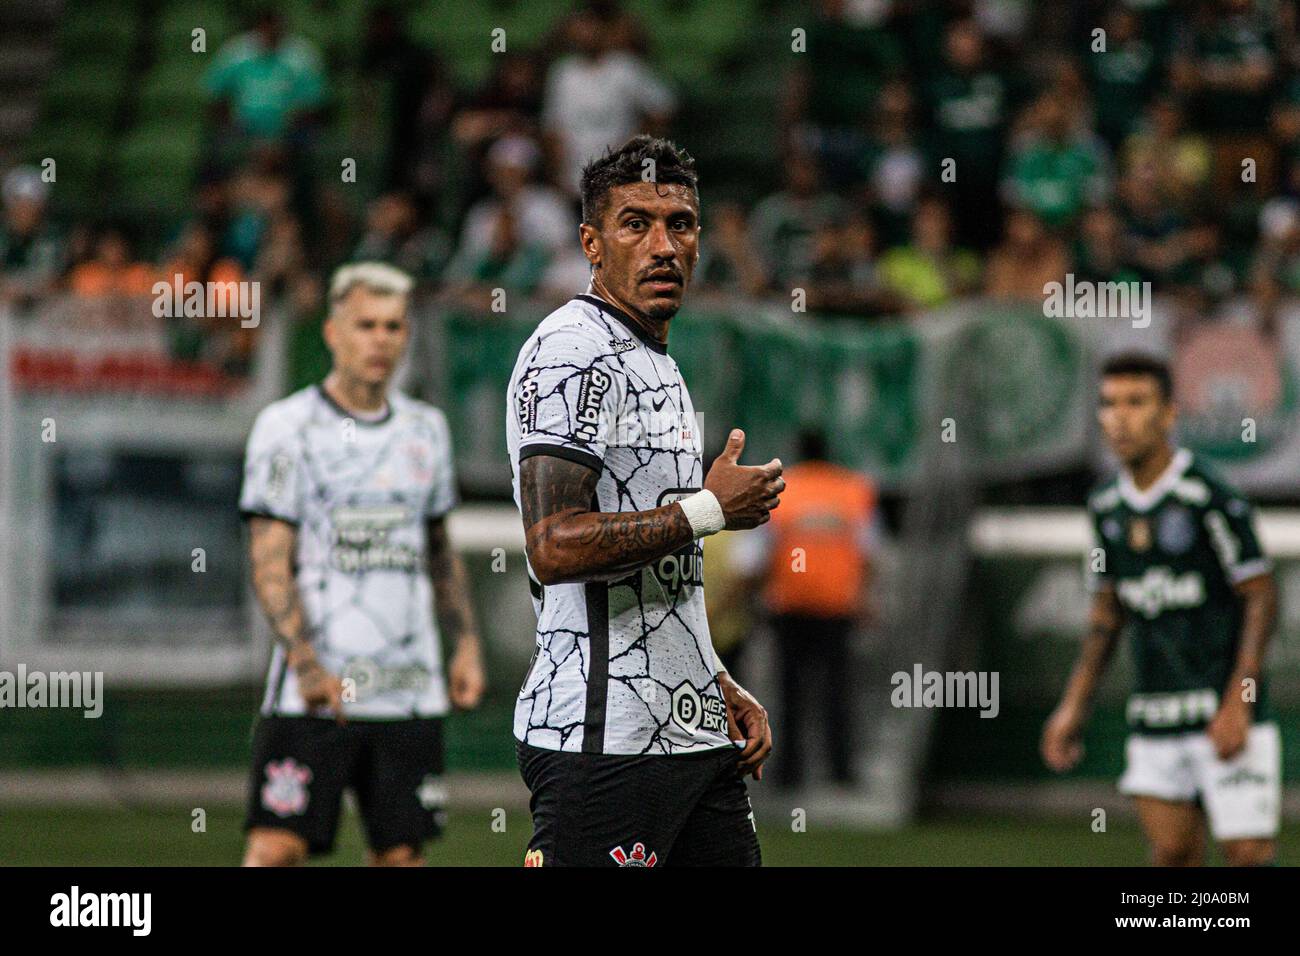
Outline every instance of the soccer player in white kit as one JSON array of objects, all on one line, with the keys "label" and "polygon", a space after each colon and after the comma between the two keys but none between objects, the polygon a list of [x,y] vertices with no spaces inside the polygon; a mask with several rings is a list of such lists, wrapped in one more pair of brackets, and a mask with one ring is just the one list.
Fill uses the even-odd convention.
[{"label": "soccer player in white kit", "polygon": [[520,352],[509,387],[507,439],[526,539],[529,575],[538,617],[536,651],[517,701],[514,726],[520,770],[530,791],[534,830],[524,865],[759,865],[761,858],[744,776],[759,777],[772,743],[765,711],[717,662],[704,609],[701,538],[726,528],[752,528],[767,521],[784,487],[779,461],[742,467],[743,433],[736,429],[705,478],[699,426],[685,381],[668,350],[668,331],[698,259],[699,205],[693,159],[667,141],[640,135],[584,169],[581,243],[592,268],[591,287],[545,318]]},{"label": "soccer player in white kit", "polygon": [[[334,362],[327,379],[271,404],[259,414],[249,437],[240,507],[249,524],[253,585],[277,639],[255,733],[248,805],[245,865],[292,865],[333,848],[344,788],[355,790],[365,825],[372,865],[422,865],[422,843],[440,833],[444,815],[442,718],[450,707],[476,707],[484,688],[480,643],[463,563],[449,544],[445,520],[457,500],[448,423],[441,410],[397,392],[389,384],[409,340],[409,276],[380,262],[346,265],[333,276],[324,335]],[[445,635],[455,648],[444,677],[441,637]]]}]

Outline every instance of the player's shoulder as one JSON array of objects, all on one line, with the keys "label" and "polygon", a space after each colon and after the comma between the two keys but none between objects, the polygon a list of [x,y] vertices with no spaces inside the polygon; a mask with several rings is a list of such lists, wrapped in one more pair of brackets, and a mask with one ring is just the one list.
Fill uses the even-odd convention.
[{"label": "player's shoulder", "polygon": [[1102,514],[1112,511],[1120,505],[1122,499],[1117,474],[1104,479],[1094,486],[1087,498],[1087,509],[1094,514]]},{"label": "player's shoulder", "polygon": [[403,416],[417,423],[431,427],[436,433],[443,434],[449,432],[449,421],[444,411],[433,404],[398,391],[393,391],[388,397],[396,415]]},{"label": "player's shoulder", "polygon": [[310,385],[267,405],[256,415],[249,442],[270,439],[298,434],[313,416],[317,407],[316,385]]},{"label": "player's shoulder", "polygon": [[561,355],[568,353],[589,358],[610,357],[635,347],[635,338],[629,335],[628,331],[614,326],[599,304],[587,296],[575,296],[552,312],[541,321],[524,347],[525,354],[542,349]]},{"label": "player's shoulder", "polygon": [[1239,509],[1248,503],[1243,495],[1219,473],[1215,467],[1200,456],[1187,451],[1189,463],[1173,490],[1174,495],[1187,504],[1205,507],[1222,507],[1229,502],[1234,502]]}]

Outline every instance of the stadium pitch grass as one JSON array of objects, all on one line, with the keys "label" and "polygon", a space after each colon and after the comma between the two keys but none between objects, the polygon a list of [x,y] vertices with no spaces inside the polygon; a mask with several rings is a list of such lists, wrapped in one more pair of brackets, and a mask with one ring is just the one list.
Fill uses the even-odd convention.
[{"label": "stadium pitch grass", "polygon": [[[884,833],[812,826],[798,834],[774,820],[758,822],[765,864],[775,866],[1131,866],[1144,864],[1146,851],[1136,822],[1113,821],[1105,834],[1090,831],[1090,819],[1030,821],[965,815],[930,819],[896,832]],[[243,854],[242,810],[228,806],[208,809],[205,833],[191,831],[191,807],[108,808],[9,806],[0,808],[0,866],[233,866]],[[446,836],[427,848],[430,865],[467,866],[520,866],[530,829],[527,811],[507,811],[505,833],[493,832],[490,808],[453,808]],[[360,865],[364,860],[364,844],[357,815],[346,811],[334,853],[312,861],[312,865]],[[1292,866],[1300,859],[1300,828],[1284,826],[1279,843],[1279,864]],[[1210,862],[1220,862],[1211,850]]]}]

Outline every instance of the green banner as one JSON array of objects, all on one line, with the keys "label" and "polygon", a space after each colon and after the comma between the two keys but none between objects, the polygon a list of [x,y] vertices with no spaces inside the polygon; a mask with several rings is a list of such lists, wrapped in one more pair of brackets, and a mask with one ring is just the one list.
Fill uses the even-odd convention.
[{"label": "green banner", "polygon": [[[793,456],[800,428],[816,425],[826,430],[833,456],[847,465],[869,469],[883,482],[903,481],[912,465],[919,419],[919,339],[908,327],[778,327],[768,320],[753,322],[734,312],[682,313],[673,322],[668,348],[683,374],[704,427],[706,455],[717,454],[731,427],[743,427],[748,433],[746,461]],[[544,316],[540,311],[525,318],[446,313],[439,318],[442,393],[433,397],[449,414],[460,474],[473,485],[501,490],[509,479],[504,433],[507,383],[520,348]]]}]

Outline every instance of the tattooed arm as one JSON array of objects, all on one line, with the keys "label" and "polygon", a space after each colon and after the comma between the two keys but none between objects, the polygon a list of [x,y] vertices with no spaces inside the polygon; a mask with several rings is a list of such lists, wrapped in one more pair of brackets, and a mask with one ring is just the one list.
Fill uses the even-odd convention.
[{"label": "tattooed arm", "polygon": [[607,513],[592,511],[599,473],[586,465],[549,455],[534,455],[522,461],[520,477],[521,504],[529,564],[540,583],[547,584],[616,579],[692,542],[695,538],[684,510],[676,503],[641,512]]},{"label": "tattooed arm", "polygon": [[481,645],[478,628],[471,600],[468,576],[462,560],[450,543],[444,516],[427,522],[428,546],[428,568],[434,592],[435,604],[441,631],[455,643],[455,649],[449,667],[449,690],[453,705],[460,708],[474,708],[484,692],[485,682],[481,660]]},{"label": "tattooed arm", "polygon": [[254,515],[249,519],[252,578],[254,589],[276,639],[285,652],[288,665],[294,669],[302,695],[309,708],[328,707],[341,717],[341,683],[337,677],[327,672],[317,659],[300,599],[294,568],[298,530],[292,524],[276,519]]},{"label": "tattooed arm", "polygon": [[[696,538],[681,504],[674,503],[646,511],[607,513],[594,510],[599,473],[586,465],[550,455],[540,454],[524,458],[520,470],[520,497],[529,564],[542,585],[616,579],[692,542]],[[728,529],[751,528],[768,521],[784,487],[779,459],[762,466],[742,466],[737,463],[744,444],[744,433],[735,429],[722,454],[714,461],[704,486],[718,498]]]},{"label": "tattooed arm", "polygon": [[1045,725],[1041,745],[1042,754],[1047,765],[1057,771],[1069,770],[1082,758],[1083,749],[1080,740],[1095,691],[1110,661],[1124,622],[1124,612],[1113,587],[1107,585],[1094,594],[1089,619],[1088,632],[1060,703]]}]

